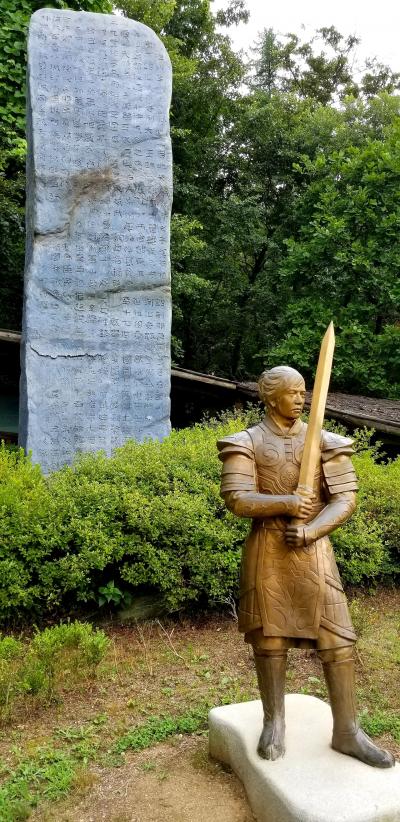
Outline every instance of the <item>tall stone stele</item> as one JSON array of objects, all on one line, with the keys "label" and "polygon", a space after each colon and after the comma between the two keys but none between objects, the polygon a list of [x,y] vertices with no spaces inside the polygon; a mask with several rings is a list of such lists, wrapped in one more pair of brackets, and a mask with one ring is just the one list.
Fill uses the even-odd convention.
[{"label": "tall stone stele", "polygon": [[77,452],[103,449],[109,454],[128,439],[163,438],[169,433],[170,337],[170,312],[169,228],[172,191],[172,165],[168,114],[171,92],[171,69],[168,55],[156,35],[148,27],[122,17],[42,8],[31,17],[28,46],[28,153],[27,246],[22,349],[20,441],[46,473],[71,462]]}]

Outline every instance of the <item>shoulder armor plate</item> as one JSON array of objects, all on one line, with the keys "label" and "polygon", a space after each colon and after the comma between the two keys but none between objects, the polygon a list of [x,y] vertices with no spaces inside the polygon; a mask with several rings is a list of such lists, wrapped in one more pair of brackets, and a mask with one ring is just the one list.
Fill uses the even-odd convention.
[{"label": "shoulder armor plate", "polygon": [[217,446],[219,453],[219,458],[224,460],[228,454],[242,453],[249,457],[253,458],[253,446],[251,438],[246,430],[221,439],[217,441]]},{"label": "shoulder armor plate", "polygon": [[330,495],[342,493],[348,491],[356,491],[358,488],[357,478],[350,457],[342,452],[341,454],[336,454],[330,459],[324,462],[322,467],[325,483],[328,489]]},{"label": "shoulder armor plate", "polygon": [[251,439],[247,431],[243,431],[222,439],[217,442],[217,446],[219,451],[219,458],[223,463],[221,482],[221,494],[223,495],[232,491],[255,491],[257,487],[253,447]]},{"label": "shoulder armor plate", "polygon": [[331,432],[323,430],[321,438],[321,451],[322,461],[324,462],[331,459],[335,456],[341,454],[351,455],[354,451],[353,445],[354,441],[353,439]]}]

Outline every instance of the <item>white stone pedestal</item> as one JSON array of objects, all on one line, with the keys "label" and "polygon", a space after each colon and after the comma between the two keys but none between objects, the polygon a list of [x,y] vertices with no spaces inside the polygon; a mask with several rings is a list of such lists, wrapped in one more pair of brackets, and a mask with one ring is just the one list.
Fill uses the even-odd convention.
[{"label": "white stone pedestal", "polygon": [[211,710],[209,717],[210,742],[210,756],[232,767],[244,785],[250,804],[258,822],[400,822],[400,765],[384,770],[372,768],[351,757],[333,751],[330,746],[332,727],[331,711],[328,705],[315,697],[289,694],[286,698],[286,756],[274,762],[262,760],[257,753],[257,745],[262,725],[262,707],[260,701],[224,706]]}]

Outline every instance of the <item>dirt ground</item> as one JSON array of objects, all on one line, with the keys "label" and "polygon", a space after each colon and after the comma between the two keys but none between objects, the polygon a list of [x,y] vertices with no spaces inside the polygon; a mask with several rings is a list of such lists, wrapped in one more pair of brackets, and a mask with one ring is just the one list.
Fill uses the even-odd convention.
[{"label": "dirt ground", "polygon": [[56,813],[53,809],[31,815],[32,822],[50,822],[57,818],[57,822],[210,822],[253,822],[254,817],[249,808],[243,788],[234,774],[227,772],[208,758],[206,738],[189,738],[181,737],[173,744],[164,744],[135,756],[128,756],[126,765],[118,769],[108,769],[97,774],[92,772],[94,783],[89,795],[58,805]]},{"label": "dirt ground", "polygon": [[[181,715],[202,705],[216,705],[259,698],[253,660],[232,619],[220,616],[197,621],[155,622],[133,627],[108,627],[107,632],[112,642],[110,652],[95,680],[68,682],[73,672],[63,671],[64,688],[58,701],[46,705],[27,703],[16,710],[12,723],[0,733],[0,758],[14,768],[13,752],[18,747],[25,757],[34,755],[37,748],[49,743],[58,746],[88,745],[89,753],[66,796],[50,802],[42,789],[38,806],[28,817],[34,822],[254,822],[240,780],[208,757],[205,725],[191,735],[176,734],[164,742],[136,751],[127,749],[120,762],[109,761],[107,754],[119,739],[153,717]],[[400,590],[390,590],[356,597],[356,628],[360,636],[357,654],[357,693],[359,713],[397,715],[399,708],[398,678],[400,655],[399,633]],[[327,699],[320,663],[314,653],[309,651],[292,651],[289,656],[287,692],[308,693]],[[383,731],[379,742],[400,758],[400,737]]]}]

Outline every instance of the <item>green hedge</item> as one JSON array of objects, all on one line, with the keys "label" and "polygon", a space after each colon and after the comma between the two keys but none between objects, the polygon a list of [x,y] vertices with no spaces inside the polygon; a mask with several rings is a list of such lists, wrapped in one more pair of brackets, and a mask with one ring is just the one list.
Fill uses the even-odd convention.
[{"label": "green hedge", "polygon": [[[0,620],[75,609],[84,603],[99,603],[99,589],[112,583],[121,591],[151,590],[157,593],[171,612],[194,603],[202,606],[220,602],[236,592],[241,549],[249,523],[234,517],[226,510],[219,495],[220,466],[215,445],[216,439],[252,424],[252,418],[227,415],[223,420],[174,432],[164,442],[128,443],[109,458],[101,454],[81,456],[72,468],[65,468],[47,478],[19,451],[0,448]],[[400,515],[397,501],[400,495],[400,460],[387,464],[376,463],[373,451],[359,438],[360,449],[354,459],[361,482],[359,509],[349,524],[334,535],[337,558],[345,581],[359,583],[399,572]]]}]

